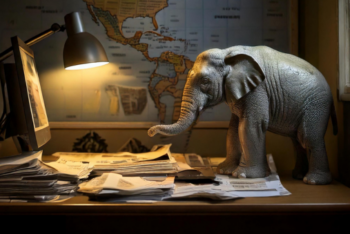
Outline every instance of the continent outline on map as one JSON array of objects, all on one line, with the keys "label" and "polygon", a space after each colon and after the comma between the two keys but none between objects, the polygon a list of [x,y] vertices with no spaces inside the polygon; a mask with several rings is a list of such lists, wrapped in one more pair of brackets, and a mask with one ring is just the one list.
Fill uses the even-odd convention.
[{"label": "continent outline on map", "polygon": [[[163,41],[174,41],[174,38],[162,35],[156,32],[150,31],[143,32],[139,31],[136,32],[133,37],[127,38],[123,35],[122,28],[122,24],[127,18],[144,17],[151,17],[154,26],[157,30],[158,24],[155,17],[158,12],[168,6],[167,0],[151,0],[153,1],[141,0],[82,0],[87,3],[87,7],[95,23],[99,24],[99,21],[105,27],[107,36],[118,43],[125,45],[129,45],[138,51],[140,51],[148,61],[156,63],[156,67],[150,76],[148,87],[150,95],[158,111],[159,120],[161,123],[165,123],[166,109],[166,105],[160,101],[160,99],[164,93],[168,93],[175,98],[172,120],[175,123],[179,117],[181,107],[182,89],[178,89],[176,86],[181,76],[187,74],[194,64],[190,59],[183,55],[179,55],[170,51],[165,51],[158,57],[150,57],[148,51],[148,43],[140,43],[141,36],[148,33],[153,34],[161,38],[156,39],[160,42]],[[160,62],[166,62],[172,64],[176,73],[176,77],[165,76],[157,73]],[[120,16],[119,13],[120,8],[115,8],[115,5],[111,6],[107,4],[116,3],[134,3],[134,8],[129,8],[135,10],[134,14],[124,15]],[[158,8],[153,9],[154,13],[149,15],[145,14],[137,14],[138,4],[159,2]],[[154,77],[161,78],[155,85],[152,82]],[[176,39],[180,41],[186,41],[183,39]],[[161,5],[162,1],[166,5]]]}]

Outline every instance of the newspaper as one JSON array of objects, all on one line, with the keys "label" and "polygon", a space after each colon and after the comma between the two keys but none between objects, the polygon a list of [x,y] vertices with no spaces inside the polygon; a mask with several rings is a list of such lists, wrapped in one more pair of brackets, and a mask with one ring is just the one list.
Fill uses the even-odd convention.
[{"label": "newspaper", "polygon": [[[183,198],[202,197],[209,198],[215,200],[225,200],[234,199],[240,197],[259,197],[282,196],[286,196],[292,194],[284,188],[280,181],[272,155],[268,153],[267,158],[268,164],[270,168],[271,174],[267,177],[263,178],[251,179],[248,178],[244,179],[233,178],[232,176],[224,175],[216,175],[215,179],[220,185],[212,184],[199,184],[197,185],[189,183],[184,183],[176,182],[173,194],[172,194],[171,198]],[[194,157],[195,163],[201,164],[196,157],[195,159]]]},{"label": "newspaper", "polygon": [[277,173],[277,170],[273,158],[271,154],[267,154],[267,160],[271,173],[270,175],[264,178],[251,179],[247,178],[233,178],[232,176],[224,175],[217,175],[215,179],[217,181],[222,185],[225,190],[235,194],[241,197],[257,197],[280,196],[286,196],[292,194],[284,188]]},{"label": "newspaper", "polygon": [[175,159],[177,163],[177,171],[178,169],[177,178],[179,180],[198,180],[209,179],[211,180],[215,178],[215,176],[214,171],[213,171],[209,161],[207,158],[203,158],[199,155],[195,154],[191,153],[193,154],[172,154],[172,155]]},{"label": "newspaper", "polygon": [[75,176],[79,179],[84,179],[88,178],[89,174],[93,170],[93,166],[90,164],[84,164],[83,162],[67,161],[64,159],[60,159],[54,162],[43,163],[46,165],[53,168],[59,172],[59,173],[68,175]]},{"label": "newspaper", "polygon": [[170,153],[171,144],[167,144],[169,145],[164,145],[156,150],[157,151],[142,153],[132,153],[128,152],[112,153],[87,153],[67,152],[57,152],[52,155],[69,161],[88,162],[97,165],[115,164],[129,162],[127,163],[155,160],[160,158]]},{"label": "newspaper", "polygon": [[259,197],[282,196],[286,196],[292,194],[284,188],[280,181],[279,176],[275,173],[273,173],[267,177],[263,178],[255,179],[242,179],[232,178],[231,176],[223,175],[217,175],[215,180],[221,183],[222,189],[236,195],[240,197]]},{"label": "newspaper", "polygon": [[226,191],[226,187],[221,185],[210,184],[196,185],[191,183],[177,182],[175,184],[175,188],[173,194],[167,199],[174,198],[191,198],[195,197],[200,198],[209,198],[213,200],[228,200],[237,198],[241,196],[239,196],[229,191]]},{"label": "newspaper", "polygon": [[57,201],[62,200],[63,195],[70,197],[78,188],[76,175],[69,175],[46,165],[42,160],[42,151],[35,151],[24,153],[18,156],[5,158],[0,159],[0,202],[11,202],[16,201],[20,202],[33,201],[42,201],[40,202]]},{"label": "newspaper", "polygon": [[155,194],[161,190],[159,189],[172,189],[174,186],[174,177],[168,177],[163,181],[151,181],[144,179],[140,177],[123,177],[122,175],[113,173],[106,173],[101,176],[80,184],[79,192],[94,194],[112,194],[125,195],[148,194]]},{"label": "newspaper", "polygon": [[[117,174],[134,176],[139,175],[152,174],[173,174],[177,172],[177,167],[176,160],[172,156],[170,152],[171,144],[160,146],[156,151],[144,153],[138,153],[136,154],[127,152],[115,153],[65,153],[59,152],[54,154],[54,156],[59,156],[61,161],[70,162],[78,162],[83,168],[83,165],[89,165],[89,169],[92,168],[91,176],[99,176],[107,172],[112,172]],[[78,164],[74,165],[78,167]],[[55,164],[56,168],[57,164]]]}]

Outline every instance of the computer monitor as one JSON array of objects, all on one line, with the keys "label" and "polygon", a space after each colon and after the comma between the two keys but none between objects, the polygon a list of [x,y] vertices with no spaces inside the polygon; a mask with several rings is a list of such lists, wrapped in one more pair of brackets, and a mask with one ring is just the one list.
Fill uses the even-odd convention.
[{"label": "computer monitor", "polygon": [[9,102],[10,114],[7,116],[9,120],[7,137],[14,137],[18,136],[25,140],[30,147],[31,150],[37,150],[42,146],[49,141],[51,137],[49,125],[38,74],[35,63],[33,51],[18,37],[12,37],[11,39],[13,51],[14,52],[15,64],[4,64],[4,68]]}]

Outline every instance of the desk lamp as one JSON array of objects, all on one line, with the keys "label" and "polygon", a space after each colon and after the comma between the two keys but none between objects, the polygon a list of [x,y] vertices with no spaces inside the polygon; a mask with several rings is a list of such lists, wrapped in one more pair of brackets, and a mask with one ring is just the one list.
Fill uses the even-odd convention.
[{"label": "desk lamp", "polygon": [[[108,59],[101,43],[92,35],[84,30],[84,29],[79,11],[65,15],[65,25],[53,24],[51,28],[37,35],[22,43],[22,48],[27,47],[27,51],[31,49],[29,47],[50,36],[57,32],[64,31],[66,30],[68,37],[65,43],[63,54],[64,66],[66,70],[74,70],[83,69],[101,66],[108,63]],[[18,98],[22,95],[19,90],[13,88],[19,86],[13,85],[17,82],[12,73],[7,71],[13,71],[9,67],[15,67],[14,64],[7,64],[5,70],[4,67],[3,61],[12,55],[16,49],[16,43],[14,47],[13,38],[11,38],[13,47],[9,48],[0,54],[0,78],[4,104],[2,116],[0,118],[0,141],[3,141],[8,138],[12,137],[13,139],[22,134],[21,132],[28,132],[27,138],[36,135],[30,129],[21,124],[22,122],[17,119],[24,118],[19,113],[23,112],[16,111],[21,103]],[[39,137],[45,138],[41,142],[45,143],[50,139],[49,126],[47,126],[47,134]],[[27,145],[35,149],[43,145],[33,144]],[[23,143],[19,148],[17,140],[17,149],[26,147]],[[11,86],[10,93],[8,93],[9,84]],[[11,96],[12,103],[9,102],[9,96]]]},{"label": "desk lamp", "polygon": [[[51,28],[31,38],[25,42],[27,46],[31,46],[44,39],[52,35],[57,32],[64,31],[66,30],[68,37],[65,43],[63,55],[64,62],[64,66],[66,70],[74,70],[90,68],[104,65],[108,63],[108,59],[104,49],[102,45],[94,36],[87,32],[85,32],[82,22],[81,17],[79,12],[73,12],[65,16],[65,25],[61,25],[54,23]],[[12,46],[0,54],[0,62],[11,56],[13,53]]]}]

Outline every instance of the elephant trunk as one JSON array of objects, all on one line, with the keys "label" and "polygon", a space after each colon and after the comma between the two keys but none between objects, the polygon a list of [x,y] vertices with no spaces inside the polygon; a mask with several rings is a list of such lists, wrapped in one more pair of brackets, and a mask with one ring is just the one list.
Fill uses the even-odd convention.
[{"label": "elephant trunk", "polygon": [[183,99],[182,100],[180,116],[177,122],[173,124],[169,125],[158,125],[151,127],[148,131],[148,135],[152,137],[158,133],[163,134],[161,135],[171,136],[176,135],[186,130],[196,120],[199,110],[198,106],[193,100],[193,99],[188,96],[184,93]]}]

